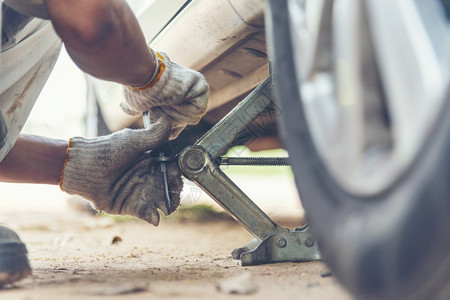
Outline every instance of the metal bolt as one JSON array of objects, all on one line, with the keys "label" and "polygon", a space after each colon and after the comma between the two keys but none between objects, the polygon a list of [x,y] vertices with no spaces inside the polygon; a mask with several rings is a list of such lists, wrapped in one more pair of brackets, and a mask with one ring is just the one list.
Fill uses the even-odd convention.
[{"label": "metal bolt", "polygon": [[310,238],[307,238],[304,243],[305,246],[308,247],[312,247],[314,244],[314,240]]},{"label": "metal bolt", "polygon": [[193,170],[199,170],[204,166],[205,160],[204,156],[200,153],[196,151],[191,151],[187,156],[185,160],[188,167]]},{"label": "metal bolt", "polygon": [[278,238],[276,242],[278,247],[282,248],[286,247],[287,243],[286,239],[281,237],[279,238]]}]

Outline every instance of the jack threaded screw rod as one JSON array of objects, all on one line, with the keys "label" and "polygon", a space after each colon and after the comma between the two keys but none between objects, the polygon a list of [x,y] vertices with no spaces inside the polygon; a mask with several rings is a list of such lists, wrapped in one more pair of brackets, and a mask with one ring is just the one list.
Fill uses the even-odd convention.
[{"label": "jack threaded screw rod", "polygon": [[233,165],[237,165],[260,166],[290,166],[289,159],[288,157],[220,157],[219,161],[220,165],[225,165],[229,166]]}]

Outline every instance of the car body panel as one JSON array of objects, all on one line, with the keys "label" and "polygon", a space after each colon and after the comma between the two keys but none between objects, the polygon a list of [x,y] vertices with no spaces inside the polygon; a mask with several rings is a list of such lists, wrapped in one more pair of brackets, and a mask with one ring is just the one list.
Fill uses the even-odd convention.
[{"label": "car body panel", "polygon": [[144,34],[145,38],[148,43],[154,39],[174,17],[177,13],[186,3],[191,2],[188,0],[151,0],[153,1],[145,0],[127,0],[128,3],[135,14]]}]

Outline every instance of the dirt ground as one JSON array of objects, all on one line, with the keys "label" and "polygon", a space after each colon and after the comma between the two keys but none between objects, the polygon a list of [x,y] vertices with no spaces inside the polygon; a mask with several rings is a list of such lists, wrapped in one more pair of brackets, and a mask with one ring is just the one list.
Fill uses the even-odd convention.
[{"label": "dirt ground", "polygon": [[[94,217],[79,213],[41,212],[31,213],[11,213],[1,216],[1,221],[17,231],[28,247],[30,260],[33,267],[33,276],[0,290],[0,299],[19,299],[23,300],[54,299],[249,299],[351,299],[339,285],[333,276],[322,276],[329,271],[322,262],[300,263],[288,263],[243,267],[236,264],[231,258],[230,254],[233,248],[242,246],[252,239],[251,235],[234,221],[218,216],[216,220],[197,220],[163,219],[160,226],[156,228],[143,222],[134,220],[119,220],[109,217]],[[243,274],[250,281],[243,286],[254,286],[248,295],[232,294],[219,290],[218,286],[227,279],[234,278]],[[237,280],[239,286],[243,281]]]}]

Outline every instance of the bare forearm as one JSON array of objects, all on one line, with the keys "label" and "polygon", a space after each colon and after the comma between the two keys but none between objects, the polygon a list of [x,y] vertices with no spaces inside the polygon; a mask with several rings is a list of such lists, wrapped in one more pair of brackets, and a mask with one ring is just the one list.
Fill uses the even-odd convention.
[{"label": "bare forearm", "polygon": [[0,164],[0,181],[6,182],[27,183],[54,184],[58,184],[60,178],[61,170],[65,160],[67,145],[67,141],[51,139],[38,136],[28,135],[20,135],[14,147]]},{"label": "bare forearm", "polygon": [[63,41],[71,57],[82,70],[96,77],[132,86],[143,86],[153,74],[156,64],[146,43],[139,25],[132,11],[124,0],[44,0],[55,29]]}]

